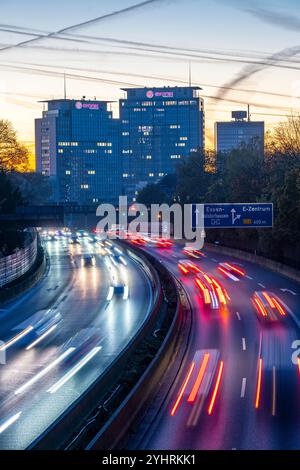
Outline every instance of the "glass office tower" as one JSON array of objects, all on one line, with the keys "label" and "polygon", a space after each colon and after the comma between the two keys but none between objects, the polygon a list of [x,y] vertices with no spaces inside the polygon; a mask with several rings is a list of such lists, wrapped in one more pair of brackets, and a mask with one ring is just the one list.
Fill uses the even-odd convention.
[{"label": "glass office tower", "polygon": [[108,202],[114,203],[118,201],[118,197],[121,192],[121,175],[119,137],[119,119],[113,119],[112,112],[107,109],[107,102],[79,100],[62,99],[46,101],[48,109],[43,112],[43,117],[35,120],[36,158],[36,170],[52,178],[54,189],[54,201],[65,203],[77,203],[81,205],[87,205]]},{"label": "glass office tower", "polygon": [[242,145],[255,145],[261,155],[264,151],[264,121],[254,121],[248,120],[248,115],[246,111],[232,111],[232,121],[218,122],[215,123],[215,130],[214,134],[215,142],[215,150],[218,152],[228,152],[233,149],[237,149]]},{"label": "glass office tower", "polygon": [[200,87],[165,87],[161,88],[125,88],[126,97],[120,101],[121,152],[123,171],[123,190],[133,201],[139,189],[150,183],[154,183],[164,176],[175,172],[176,165],[181,158],[187,155],[192,151],[204,147],[204,109],[203,101],[199,94]]}]

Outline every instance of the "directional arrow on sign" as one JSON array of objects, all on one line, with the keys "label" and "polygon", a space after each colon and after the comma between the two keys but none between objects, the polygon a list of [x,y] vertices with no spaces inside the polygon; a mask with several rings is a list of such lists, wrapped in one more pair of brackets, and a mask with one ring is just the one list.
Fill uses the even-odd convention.
[{"label": "directional arrow on sign", "polygon": [[241,215],[240,214],[234,215],[236,214],[236,210],[233,208],[231,209],[232,221],[233,226],[237,220],[241,218]]}]

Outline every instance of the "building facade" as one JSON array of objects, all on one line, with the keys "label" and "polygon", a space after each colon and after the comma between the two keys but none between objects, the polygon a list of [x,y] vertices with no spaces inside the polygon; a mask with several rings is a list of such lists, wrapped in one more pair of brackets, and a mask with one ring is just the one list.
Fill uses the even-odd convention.
[{"label": "building facade", "polygon": [[47,110],[43,111],[43,117],[35,120],[36,166],[36,171],[50,177],[53,182],[55,201],[65,203],[77,203],[81,205],[87,205],[105,202],[117,203],[119,194],[121,194],[121,181],[122,172],[120,163],[120,132],[118,119],[113,119],[112,112],[108,110],[108,102],[62,99],[46,101]]},{"label": "building facade", "polygon": [[204,147],[204,107],[203,100],[199,95],[200,87],[165,87],[161,88],[129,88],[123,89],[126,95],[119,103],[121,139],[121,148],[123,187],[123,191],[133,201],[138,191],[148,183],[154,183],[166,175],[175,173],[176,165],[181,158],[193,151]]},{"label": "building facade", "polygon": [[247,112],[241,111],[237,111],[232,113],[233,121],[221,122],[216,122],[214,131],[215,149],[218,152],[228,152],[233,149],[237,149],[242,145],[246,145],[251,144],[256,146],[261,154],[264,150],[264,121],[251,121],[247,119]]}]

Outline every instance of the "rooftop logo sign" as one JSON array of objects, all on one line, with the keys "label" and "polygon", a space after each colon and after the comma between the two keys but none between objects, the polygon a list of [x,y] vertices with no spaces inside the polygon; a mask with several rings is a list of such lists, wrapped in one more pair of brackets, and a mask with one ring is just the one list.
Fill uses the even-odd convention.
[{"label": "rooftop logo sign", "polygon": [[154,92],[151,90],[150,90],[146,92],[146,94],[147,98],[160,97],[169,98],[174,97],[174,92],[168,91],[160,91]]},{"label": "rooftop logo sign", "polygon": [[97,103],[90,103],[78,101],[75,104],[75,108],[78,110],[82,109],[99,110],[99,104]]}]

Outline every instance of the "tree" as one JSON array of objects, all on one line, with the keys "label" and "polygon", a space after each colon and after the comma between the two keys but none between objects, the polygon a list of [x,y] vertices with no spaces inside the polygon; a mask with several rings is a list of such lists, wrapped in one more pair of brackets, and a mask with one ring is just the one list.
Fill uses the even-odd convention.
[{"label": "tree", "polygon": [[30,173],[10,172],[8,176],[14,186],[17,186],[22,194],[23,198],[28,204],[35,205],[44,204],[48,202],[52,194],[52,187],[50,182],[49,177],[43,175],[39,173],[29,172]]},{"label": "tree", "polygon": [[0,169],[4,171],[10,171],[16,169],[20,171],[25,171],[28,167],[28,151],[25,146],[18,142],[16,132],[13,127],[11,123],[7,120],[0,120]]},{"label": "tree", "polygon": [[268,137],[267,152],[274,154],[280,154],[285,155],[291,157],[300,157],[300,115],[293,115],[285,121],[278,124],[275,128],[272,135]]},{"label": "tree", "polygon": [[143,188],[138,194],[137,198],[137,202],[144,204],[148,206],[152,204],[161,204],[168,201],[165,193],[160,188],[159,184],[149,184]]},{"label": "tree", "polygon": [[23,204],[23,200],[22,195],[20,191],[17,187],[14,187],[9,178],[1,169],[0,172],[0,213],[7,214],[14,213],[17,205]]}]

